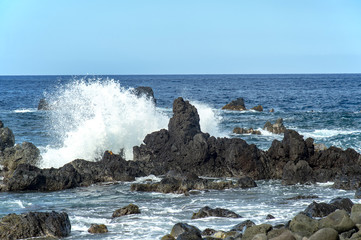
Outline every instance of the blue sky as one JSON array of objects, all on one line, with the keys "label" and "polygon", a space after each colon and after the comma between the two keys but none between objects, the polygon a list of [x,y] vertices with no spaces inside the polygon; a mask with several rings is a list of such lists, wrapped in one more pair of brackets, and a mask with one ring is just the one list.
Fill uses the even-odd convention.
[{"label": "blue sky", "polygon": [[361,0],[350,0],[251,0],[247,1],[217,0],[194,0],[166,1],[116,0],[0,0],[0,75],[15,74],[188,74],[210,74],[297,73],[361,73]]}]

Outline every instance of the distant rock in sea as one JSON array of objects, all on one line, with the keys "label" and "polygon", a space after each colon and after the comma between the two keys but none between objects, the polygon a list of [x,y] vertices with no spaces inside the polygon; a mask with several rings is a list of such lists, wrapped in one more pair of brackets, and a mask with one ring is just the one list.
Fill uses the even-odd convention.
[{"label": "distant rock in sea", "polygon": [[222,107],[223,110],[233,110],[242,111],[246,110],[245,104],[244,103],[244,99],[242,98],[236,98],[238,99],[234,100]]}]

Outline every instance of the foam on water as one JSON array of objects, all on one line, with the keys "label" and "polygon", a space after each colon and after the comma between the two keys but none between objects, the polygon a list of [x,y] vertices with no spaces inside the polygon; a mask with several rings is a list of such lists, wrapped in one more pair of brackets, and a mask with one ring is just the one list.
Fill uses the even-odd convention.
[{"label": "foam on water", "polygon": [[88,160],[94,160],[100,157],[105,150],[110,150],[117,153],[124,149],[125,157],[132,160],[132,147],[141,144],[146,134],[167,127],[168,117],[157,110],[151,100],[142,97],[138,98],[132,93],[131,89],[125,89],[121,87],[120,83],[110,79],[102,80],[77,80],[58,88],[56,92],[47,96],[54,109],[50,114],[50,124],[54,134],[58,142],[58,146],[47,146],[45,150],[42,154],[43,160],[41,167],[60,167],[69,162],[75,159],[80,158]]},{"label": "foam on water", "polygon": [[14,110],[14,113],[28,113],[35,112],[38,110],[34,108],[26,108],[28,109],[23,108],[22,109],[18,109]]},{"label": "foam on water", "polygon": [[360,133],[361,131],[351,130],[331,129],[317,129],[311,132],[299,132],[306,138],[310,137],[315,139],[322,138],[328,138],[340,135],[348,135],[356,133]]}]

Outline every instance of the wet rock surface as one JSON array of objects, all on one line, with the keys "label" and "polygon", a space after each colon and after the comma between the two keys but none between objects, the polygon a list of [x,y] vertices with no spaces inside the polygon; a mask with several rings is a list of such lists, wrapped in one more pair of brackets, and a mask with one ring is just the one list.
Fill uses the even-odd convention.
[{"label": "wet rock surface", "polygon": [[283,119],[282,118],[278,118],[274,124],[270,123],[272,122],[267,121],[263,128],[263,129],[275,134],[280,134],[285,132],[286,130],[286,128],[283,123]]},{"label": "wet rock surface", "polygon": [[59,213],[52,211],[54,212],[31,212],[24,214],[16,215],[18,214],[10,214],[4,217],[0,221],[0,239],[21,239],[39,237],[53,237],[58,238],[65,237],[69,235],[71,231],[71,226],[68,215],[66,212]]},{"label": "wet rock surface", "polygon": [[129,204],[129,205],[116,210],[115,212],[114,210],[112,217],[114,218],[123,216],[128,215],[135,214],[139,214],[141,213],[138,206],[134,204]]},{"label": "wet rock surface", "polygon": [[192,219],[196,219],[210,217],[216,217],[233,218],[241,218],[241,216],[234,212],[226,209],[221,208],[217,208],[213,209],[207,206],[202,208],[199,211],[193,214]]},{"label": "wet rock surface", "polygon": [[242,98],[236,98],[238,99],[234,100],[222,107],[223,110],[233,110],[242,111],[246,110],[245,104],[244,103],[244,99]]}]

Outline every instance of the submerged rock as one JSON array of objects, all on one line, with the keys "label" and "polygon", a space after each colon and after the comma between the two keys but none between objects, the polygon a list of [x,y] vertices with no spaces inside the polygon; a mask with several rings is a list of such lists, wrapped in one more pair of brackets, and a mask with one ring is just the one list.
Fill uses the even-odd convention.
[{"label": "submerged rock", "polygon": [[127,215],[135,214],[139,214],[141,213],[138,206],[134,204],[129,204],[129,205],[116,210],[117,211],[114,211],[112,216],[113,218],[122,216]]},{"label": "submerged rock", "polygon": [[242,111],[246,110],[245,104],[244,103],[244,99],[242,98],[236,98],[238,99],[234,100],[222,107],[223,110],[233,110]]},{"label": "submerged rock", "polygon": [[202,208],[198,211],[199,212],[193,214],[192,219],[196,219],[210,217],[217,217],[234,218],[241,218],[241,216],[234,212],[226,209],[221,208],[217,208],[213,209],[207,206]]},{"label": "submerged rock", "polygon": [[31,212],[24,214],[16,215],[18,214],[10,214],[4,217],[0,221],[0,239],[19,239],[41,237],[53,237],[57,238],[62,237],[66,237],[70,234],[71,230],[71,226],[68,215],[66,212],[59,213],[52,211],[54,212]]}]

